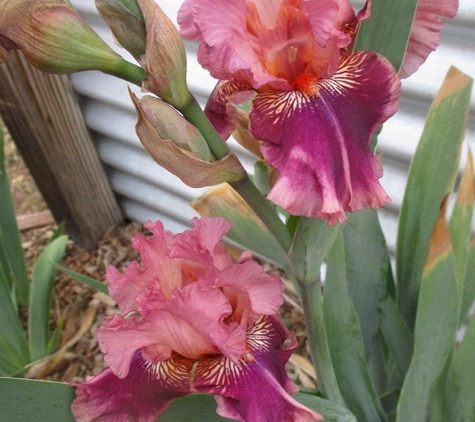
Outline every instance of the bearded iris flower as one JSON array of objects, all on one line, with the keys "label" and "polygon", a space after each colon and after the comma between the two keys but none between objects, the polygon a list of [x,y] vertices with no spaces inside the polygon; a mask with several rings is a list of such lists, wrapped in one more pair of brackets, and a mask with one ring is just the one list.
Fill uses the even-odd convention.
[{"label": "bearded iris flower", "polygon": [[[382,176],[382,168],[368,147],[375,129],[396,112],[400,88],[399,78],[389,62],[373,52],[353,52],[352,48],[359,22],[369,16],[369,5],[356,17],[347,0],[237,0],[230,2],[207,0],[187,0],[179,11],[178,20],[183,38],[199,40],[198,60],[219,82],[211,95],[206,108],[207,115],[223,137],[227,138],[233,132],[237,119],[235,105],[253,97],[249,118],[251,135],[260,141],[260,149],[265,159],[280,173],[268,197],[291,214],[326,219],[330,225],[347,221],[345,212],[380,207],[391,200],[377,180]],[[437,34],[427,34],[427,18],[440,20],[431,0],[423,0],[421,5],[432,10],[415,18],[417,24],[404,73],[408,74],[421,64],[420,57],[427,56],[428,39],[432,41]]]},{"label": "bearded iris flower", "polygon": [[154,422],[175,398],[194,392],[214,394],[218,405],[217,411],[222,416],[243,421],[275,422],[282,421],[308,422],[322,419],[320,415],[295,401],[289,394],[298,390],[286,375],[284,366],[296,346],[296,339],[275,316],[276,310],[283,303],[281,279],[264,272],[246,252],[235,264],[221,242],[221,238],[230,228],[230,222],[217,218],[193,219],[194,228],[174,236],[165,230],[161,223],[146,222],[145,227],[153,233],[151,237],[137,235],[131,244],[141,254],[141,264],[134,262],[121,274],[113,267],[109,268],[107,275],[111,297],[118,303],[121,315],[107,316],[98,332],[98,341],[110,368],[76,388],[77,397],[72,406],[72,411],[78,422],[95,421],[126,421]]}]

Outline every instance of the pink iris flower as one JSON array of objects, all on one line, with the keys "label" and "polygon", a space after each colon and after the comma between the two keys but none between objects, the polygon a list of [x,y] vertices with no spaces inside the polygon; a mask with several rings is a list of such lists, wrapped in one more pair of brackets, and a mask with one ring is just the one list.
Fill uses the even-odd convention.
[{"label": "pink iris flower", "polygon": [[283,301],[281,279],[264,272],[258,264],[251,260],[251,253],[244,253],[236,264],[225,249],[221,239],[230,227],[229,221],[218,218],[193,219],[193,229],[174,235],[164,229],[160,222],[144,224],[153,236],[136,235],[131,245],[141,255],[141,263],[132,262],[122,275],[112,266],[107,273],[110,296],[118,303],[121,314],[106,317],[97,333],[99,344],[110,368],[76,388],[77,397],[72,405],[72,411],[77,421],[123,422],[128,421],[155,422],[175,398],[194,392],[214,394],[218,405],[217,411],[221,416],[241,421],[270,422],[289,421],[308,422],[322,419],[320,415],[295,401],[290,395],[298,390],[286,375],[284,366],[296,346],[296,339],[274,315]]},{"label": "pink iris flower", "polygon": [[[376,129],[396,112],[401,82],[389,61],[372,52],[353,52],[352,48],[359,22],[369,16],[369,4],[357,17],[347,0],[187,0],[179,11],[178,20],[183,38],[200,41],[197,60],[219,81],[209,100],[205,112],[225,140],[233,132],[237,119],[235,105],[253,97],[249,118],[251,135],[260,141],[260,149],[266,160],[280,173],[268,197],[291,214],[326,219],[330,225],[347,221],[345,212],[379,207],[390,201],[378,180],[382,175],[382,168],[370,150],[369,144]],[[408,52],[408,60],[403,72],[408,74],[420,65],[420,57],[427,56],[427,38],[439,36],[418,27],[420,31]],[[436,20],[445,6],[432,7],[433,0],[421,0],[422,5],[438,9],[423,16]]]}]

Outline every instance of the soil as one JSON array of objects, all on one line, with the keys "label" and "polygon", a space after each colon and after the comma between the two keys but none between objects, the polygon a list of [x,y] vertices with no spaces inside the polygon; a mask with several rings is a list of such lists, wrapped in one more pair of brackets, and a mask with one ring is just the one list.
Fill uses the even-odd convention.
[{"label": "soil", "polygon": [[[104,316],[117,312],[116,304],[109,297],[90,288],[60,273],[57,277],[53,299],[51,325],[52,331],[59,323],[64,324],[59,349],[54,355],[32,365],[25,377],[77,383],[83,382],[86,376],[96,375],[106,367],[96,339],[96,332]],[[129,245],[133,236],[142,230],[141,226],[134,222],[127,222],[110,228],[95,250],[86,250],[72,241],[68,241],[66,255],[62,265],[72,270],[86,275],[97,280],[103,280],[107,266],[112,264],[122,271],[128,263],[139,258]],[[31,216],[47,210],[47,206],[10,137],[6,133],[5,140],[5,155],[7,172],[10,182],[17,217]],[[280,314],[285,323],[296,335],[299,345],[288,365],[288,372],[295,381],[305,387],[315,387],[315,375],[305,347],[306,339],[302,311],[291,285],[283,276],[285,286],[285,304],[281,307]],[[34,263],[48,240],[56,228],[55,224],[40,223],[40,227],[25,230],[21,232],[23,246],[30,274]],[[266,263],[261,263],[267,271],[283,275]]]}]

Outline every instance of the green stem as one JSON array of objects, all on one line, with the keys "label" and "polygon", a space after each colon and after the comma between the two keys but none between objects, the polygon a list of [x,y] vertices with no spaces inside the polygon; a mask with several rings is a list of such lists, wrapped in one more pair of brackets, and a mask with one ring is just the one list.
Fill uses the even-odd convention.
[{"label": "green stem", "polygon": [[228,146],[215,129],[196,100],[193,95],[190,94],[188,103],[180,109],[186,119],[192,124],[199,129],[206,141],[212,153],[218,160],[224,157],[230,153],[230,150]]},{"label": "green stem", "polygon": [[144,79],[149,76],[141,67],[129,62],[125,60],[120,60],[119,64],[111,69],[110,71],[106,72],[113,76],[117,77],[141,87],[143,78]]},{"label": "green stem", "polygon": [[272,206],[260,192],[247,175],[242,179],[230,183],[234,190],[245,200],[273,235],[286,253],[289,251],[292,239],[290,233],[284,223],[282,222]]},{"label": "green stem", "polygon": [[[240,180],[230,184],[242,197],[249,205],[275,237],[286,253],[288,252],[291,242],[291,236],[285,225],[280,219],[270,204],[254,185],[248,176]],[[206,141],[212,153],[218,160],[228,155],[231,152],[228,146],[215,129],[194,97],[190,93],[189,100],[180,110],[185,118],[192,124],[199,129]],[[148,76],[146,72],[140,67],[125,61],[120,61],[122,62],[108,73],[139,86],[142,84],[142,80]]]},{"label": "green stem", "polygon": [[320,390],[323,396],[340,404],[344,404],[344,402],[339,389],[334,371],[327,340],[323,311],[323,298],[321,286],[319,280],[309,282],[300,282],[301,294],[307,332],[307,343],[309,347],[313,363],[317,373],[317,378]]},{"label": "green stem", "polygon": [[[274,236],[287,254],[291,243],[291,236],[285,225],[267,200],[259,191],[247,175],[243,179],[230,183],[230,184],[248,204]],[[206,140],[211,151],[217,159],[221,159],[230,153],[230,149],[226,143],[216,131],[194,97],[190,93],[190,101],[180,110],[188,121],[198,128]]]}]

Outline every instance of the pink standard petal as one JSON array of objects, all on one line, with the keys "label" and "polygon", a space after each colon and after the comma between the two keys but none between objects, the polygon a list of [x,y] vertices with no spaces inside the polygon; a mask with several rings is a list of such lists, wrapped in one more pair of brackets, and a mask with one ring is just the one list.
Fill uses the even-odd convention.
[{"label": "pink standard petal", "polygon": [[246,0],[235,0],[231,2],[216,2],[212,0],[188,0],[179,12],[178,19],[182,33],[185,38],[202,41],[198,51],[198,59],[201,65],[210,72],[214,78],[222,80],[234,80],[238,82],[251,85],[256,88],[269,83],[279,82],[280,78],[271,75],[264,67],[251,45],[246,23],[247,15]]},{"label": "pink standard petal", "polygon": [[148,283],[152,280],[158,280],[161,289],[166,297],[170,297],[173,289],[177,287],[181,287],[182,282],[181,277],[181,264],[180,260],[173,260],[168,257],[167,251],[170,246],[172,234],[164,229],[161,222],[154,222],[149,221],[143,225],[152,233],[152,237],[146,237],[141,234],[136,235],[132,241],[132,246],[141,255],[141,264],[133,261],[126,269],[122,275],[113,265],[108,268],[106,276],[108,281],[108,287],[110,295],[118,304],[122,314],[126,315],[130,312],[136,311],[141,312],[142,310],[136,299],[138,294],[145,289]]},{"label": "pink standard petal", "polygon": [[200,359],[207,355],[224,353],[230,358],[237,361],[245,352],[245,330],[238,326],[225,324],[224,319],[232,314],[232,307],[220,289],[202,290],[200,284],[196,281],[182,290],[175,289],[171,298],[166,301],[156,295],[161,293],[150,291],[149,295],[144,293],[140,299],[145,313],[141,318],[133,317],[125,320],[117,314],[104,319],[103,326],[99,328],[97,335],[101,349],[105,355],[105,360],[118,377],[123,378],[128,374],[131,360],[136,350],[141,350],[144,357],[151,362],[169,359],[174,352],[190,359]]},{"label": "pink standard petal", "polygon": [[279,171],[279,177],[268,198],[292,214],[327,219],[330,225],[346,221],[345,212],[359,210],[369,207],[376,208],[389,202],[389,198],[378,182],[383,170],[369,149],[371,137],[377,127],[395,113],[400,90],[400,82],[391,65],[382,57],[370,52],[351,53],[332,78],[322,80],[307,88],[313,90],[310,94],[299,91],[280,93],[260,94],[254,99],[250,117],[252,136],[262,141],[261,148],[265,158]]},{"label": "pink standard petal", "polygon": [[436,49],[439,44],[440,38],[440,32],[443,26],[441,17],[450,18],[454,18],[458,9],[458,0],[434,1],[436,0],[420,0],[417,7],[407,49],[402,66],[399,73],[400,78],[406,78],[413,74],[426,60],[430,54]]},{"label": "pink standard petal", "polygon": [[[173,296],[163,309],[174,317],[174,325],[167,327],[168,344],[170,344],[174,351],[186,357],[196,359],[202,358],[205,353],[212,354],[222,353],[234,361],[238,361],[245,352],[246,342],[246,330],[238,325],[225,323],[225,319],[231,315],[233,309],[227,298],[219,288],[203,288],[200,282],[194,282],[181,291],[175,290]],[[204,340],[215,348],[206,350]]]},{"label": "pink standard petal", "polygon": [[181,357],[175,356],[169,360],[154,364],[147,362],[141,357],[140,353],[136,353],[132,359],[129,374],[123,379],[119,378],[109,369],[90,379],[86,383],[76,386],[76,398],[72,404],[71,409],[74,416],[78,422],[128,422],[132,421],[149,422],[155,422],[171,403],[174,399],[189,393],[189,375],[194,362]]},{"label": "pink standard petal", "polygon": [[194,391],[215,394],[218,405],[217,413],[223,416],[241,421],[256,422],[274,422],[278,421],[311,422],[322,419],[321,415],[295,401],[290,395],[298,390],[286,375],[285,365],[296,345],[295,337],[290,337],[287,330],[275,317],[261,317],[248,331],[248,342],[249,352],[239,363],[234,363],[224,357],[205,360],[198,364],[192,386]]},{"label": "pink standard petal", "polygon": [[116,314],[109,317],[104,318],[103,325],[97,330],[97,337],[101,350],[105,355],[104,359],[116,376],[120,378],[124,378],[128,375],[130,368],[132,359],[137,350],[150,346],[162,346],[160,350],[162,360],[170,358],[172,354],[172,350],[167,342],[161,344],[160,332],[157,327],[147,321],[142,323],[137,317],[132,317],[127,320]]},{"label": "pink standard petal", "polygon": [[275,315],[278,308],[283,304],[283,286],[282,282],[278,277],[265,273],[260,265],[252,261],[247,261],[240,264],[236,264],[225,269],[220,273],[217,281],[217,285],[223,288],[223,292],[228,298],[233,306],[233,319],[247,326],[254,323],[255,319],[259,314],[266,315]]},{"label": "pink standard petal", "polygon": [[115,267],[111,266],[108,267],[106,274],[106,278],[108,282],[108,290],[111,297],[114,300],[118,303],[120,311],[125,315],[134,311],[140,311],[140,307],[136,300],[136,298],[139,293],[145,286],[148,280],[146,276],[144,276],[144,271],[136,261],[130,263],[122,275]]},{"label": "pink standard petal", "polygon": [[219,270],[233,264],[233,260],[227,252],[222,241],[223,236],[230,230],[231,226],[229,221],[218,217],[212,218],[195,218],[192,219],[193,229],[181,233],[174,236],[171,249],[169,253],[171,258],[183,258],[201,265],[206,268],[215,267]]},{"label": "pink standard petal", "polygon": [[163,229],[163,225],[160,221],[154,222],[149,221],[144,224],[144,228],[148,229],[152,233],[152,237],[146,237],[140,234],[134,237],[132,241],[132,246],[141,255],[141,264],[145,270],[144,275],[150,279],[154,278],[158,279],[162,291],[166,297],[170,297],[173,289],[182,287],[181,272],[181,264],[180,260],[174,260],[169,258],[168,251],[172,244],[172,233]]}]

